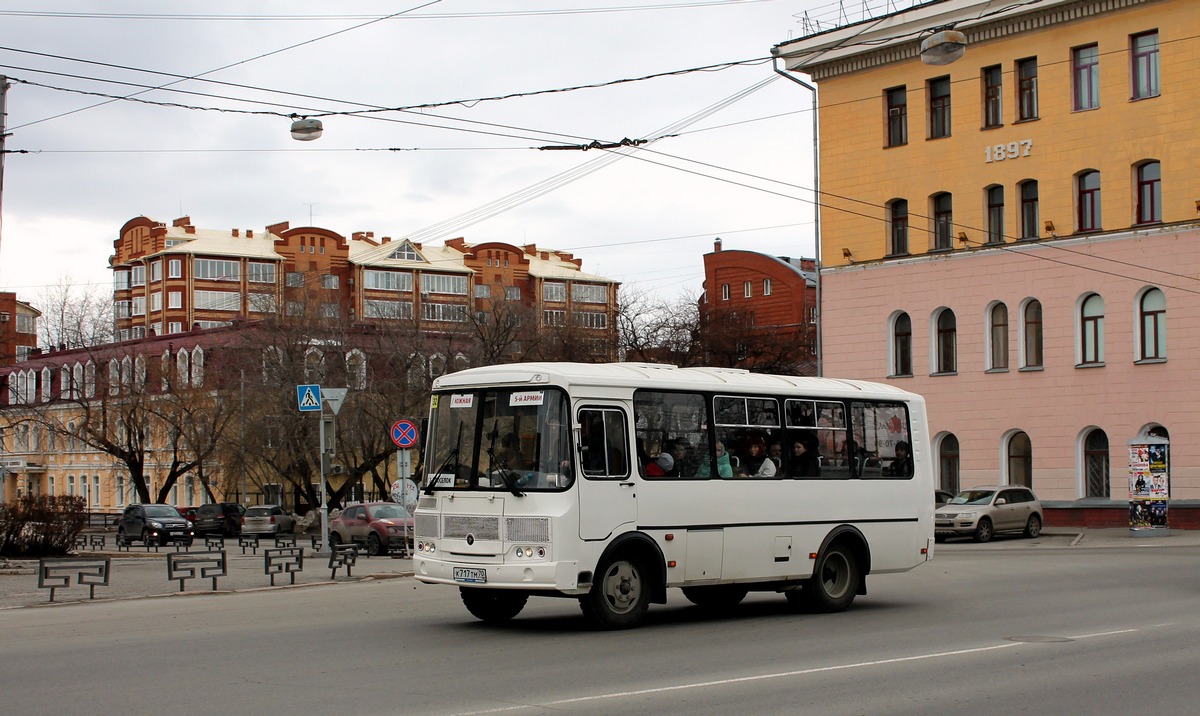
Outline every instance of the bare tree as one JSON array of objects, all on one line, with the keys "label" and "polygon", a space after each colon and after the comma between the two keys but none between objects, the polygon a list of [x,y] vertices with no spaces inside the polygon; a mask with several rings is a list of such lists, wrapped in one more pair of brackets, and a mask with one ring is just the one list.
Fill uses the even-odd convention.
[{"label": "bare tree", "polygon": [[622,289],[618,320],[621,352],[625,360],[666,363],[683,366],[700,364],[701,353],[699,343],[699,314],[695,299],[688,294],[684,294],[671,301],[658,298],[649,293]]},{"label": "bare tree", "polygon": [[69,275],[63,275],[57,284],[44,288],[37,296],[36,305],[42,314],[38,322],[39,340],[46,346],[53,348],[79,348],[110,343],[113,337],[113,306],[111,294],[98,287],[75,283]]},{"label": "bare tree", "polygon": [[[296,320],[273,322],[246,332],[238,351],[247,359],[260,362],[246,368],[247,383],[255,398],[247,405],[245,446],[231,444],[227,453],[245,457],[244,470],[260,488],[271,483],[283,485],[314,507],[321,503],[319,432],[318,418],[297,413],[295,385],[307,384],[349,388],[336,420],[336,479],[326,480],[330,504],[340,505],[354,487],[369,478],[377,490],[386,490],[386,464],[396,449],[389,436],[389,426],[401,417],[413,417],[426,412],[431,375],[453,368],[458,346],[466,348],[464,336],[428,334],[413,319],[394,319],[371,326],[340,326]],[[227,431],[227,443],[234,443],[232,431]],[[442,357],[430,362],[431,355]]]},{"label": "bare tree", "polygon": [[518,299],[508,297],[502,284],[491,286],[492,297],[484,303],[485,309],[468,316],[469,333],[474,340],[473,365],[490,365],[513,362],[536,350],[540,337],[537,330],[537,317],[533,308]]}]

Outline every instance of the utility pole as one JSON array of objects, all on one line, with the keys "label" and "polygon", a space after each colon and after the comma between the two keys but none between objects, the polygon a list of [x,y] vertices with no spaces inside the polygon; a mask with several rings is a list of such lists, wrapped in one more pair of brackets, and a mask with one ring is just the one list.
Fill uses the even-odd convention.
[{"label": "utility pole", "polygon": [[240,442],[241,458],[240,462],[241,466],[241,490],[243,506],[248,506],[248,501],[247,486],[245,440],[246,426],[245,403],[245,370],[243,367],[240,371],[240,401],[241,423],[241,437]]},{"label": "utility pole", "polygon": [[6,110],[7,92],[10,85],[5,75],[0,74],[0,237],[2,237],[3,214],[2,205],[4,170],[4,161],[6,153],[5,146],[5,141],[8,135],[6,131],[6,122],[7,114]]}]

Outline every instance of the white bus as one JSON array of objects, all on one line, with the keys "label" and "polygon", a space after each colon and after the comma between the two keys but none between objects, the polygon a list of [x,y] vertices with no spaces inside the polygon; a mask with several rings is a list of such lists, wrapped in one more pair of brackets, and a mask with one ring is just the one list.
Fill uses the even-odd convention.
[{"label": "white bus", "polygon": [[515,618],[532,595],[577,598],[585,615],[603,629],[628,628],[640,622],[651,603],[666,603],[668,588],[678,587],[689,601],[706,608],[731,609],[751,591],[783,592],[790,604],[816,611],[841,611],[865,590],[866,575],[910,570],[932,557],[934,488],[924,399],[888,385],[858,381],[755,374],[743,370],[630,363],[609,364],[525,363],[471,369],[442,376],[434,384],[424,461],[425,477],[415,513],[415,576],[424,583],[458,586],[467,611],[486,622]]}]

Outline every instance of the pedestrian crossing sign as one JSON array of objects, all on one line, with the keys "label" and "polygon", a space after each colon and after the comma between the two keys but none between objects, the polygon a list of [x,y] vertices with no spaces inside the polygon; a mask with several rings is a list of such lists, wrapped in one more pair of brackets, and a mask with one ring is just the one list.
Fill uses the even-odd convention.
[{"label": "pedestrian crossing sign", "polygon": [[320,411],[322,408],[321,385],[297,385],[297,393],[298,409],[303,412],[310,411]]}]

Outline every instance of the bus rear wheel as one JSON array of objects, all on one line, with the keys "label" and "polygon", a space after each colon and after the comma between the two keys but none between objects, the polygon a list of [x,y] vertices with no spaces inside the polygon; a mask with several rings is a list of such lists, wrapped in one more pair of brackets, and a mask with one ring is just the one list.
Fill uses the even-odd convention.
[{"label": "bus rear wheel", "polygon": [[474,616],[482,621],[489,623],[501,623],[511,620],[519,614],[527,603],[528,595],[517,591],[480,588],[460,587],[460,596],[467,610]]},{"label": "bus rear wheel", "polygon": [[682,588],[683,595],[692,603],[707,610],[721,610],[733,608],[741,602],[748,594],[748,589],[737,585],[717,585],[713,586]]},{"label": "bus rear wheel", "polygon": [[617,557],[607,562],[597,575],[588,594],[579,599],[582,613],[594,624],[603,629],[613,630],[633,627],[643,618],[649,607],[651,595],[647,581],[648,574],[637,559],[629,557]]},{"label": "bus rear wheel", "polygon": [[859,589],[860,582],[862,578],[854,555],[850,549],[843,545],[832,545],[819,557],[812,576],[806,581],[801,591],[790,591],[786,593],[789,603],[806,608],[811,611],[828,613],[844,611],[851,605]]}]

